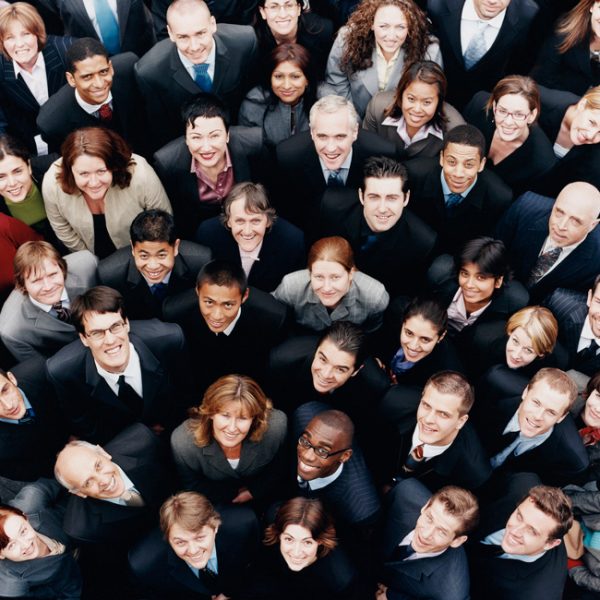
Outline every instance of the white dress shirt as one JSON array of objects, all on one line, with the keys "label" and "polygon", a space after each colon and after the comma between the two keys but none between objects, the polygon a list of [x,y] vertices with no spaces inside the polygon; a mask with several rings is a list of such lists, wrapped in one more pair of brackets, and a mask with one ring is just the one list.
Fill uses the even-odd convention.
[{"label": "white dress shirt", "polygon": [[114,394],[118,396],[119,388],[118,380],[122,374],[125,378],[125,382],[130,385],[139,396],[143,399],[143,392],[141,366],[139,356],[133,345],[130,341],[130,355],[129,362],[125,369],[122,373],[112,373],[105,370],[95,361],[96,368],[99,374],[106,382]]},{"label": "white dress shirt", "polygon": [[494,18],[487,20],[482,19],[478,16],[474,5],[473,0],[466,0],[463,6],[460,29],[462,54],[464,55],[472,38],[476,35],[483,23],[488,26],[484,34],[486,53],[493,44],[499,32],[504,20],[506,13],[506,8],[502,11]]}]

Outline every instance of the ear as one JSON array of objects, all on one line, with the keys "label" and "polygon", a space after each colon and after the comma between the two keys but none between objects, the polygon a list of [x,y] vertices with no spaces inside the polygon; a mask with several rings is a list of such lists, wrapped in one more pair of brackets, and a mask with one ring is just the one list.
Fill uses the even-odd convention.
[{"label": "ear", "polygon": [[352,449],[348,449],[343,453],[341,454],[340,459],[340,463],[344,463],[348,461],[351,457],[353,453]]},{"label": "ear", "polygon": [[112,456],[105,451],[101,446],[97,445],[96,444],[96,448],[99,454],[105,458],[109,460],[113,459],[112,458]]},{"label": "ear", "polygon": [[267,20],[266,12],[264,8],[262,7],[257,7],[259,8],[259,12],[263,20]]},{"label": "ear", "polygon": [[133,242],[130,242],[132,255],[134,255],[135,250],[135,246]]},{"label": "ear", "polygon": [[444,150],[440,151],[440,165],[443,169],[444,162],[443,159],[444,158],[443,151]]},{"label": "ear", "polygon": [[129,321],[126,317],[124,320],[125,328],[128,334],[130,331],[130,326]]},{"label": "ear", "polygon": [[531,112],[527,120],[528,124],[532,124],[536,119],[538,114],[538,112],[537,108],[534,108]]},{"label": "ear", "polygon": [[210,30],[211,34],[215,34],[217,30],[217,26],[216,22],[215,17],[211,15],[210,20]]},{"label": "ear", "polygon": [[174,256],[177,256],[179,252],[180,243],[181,241],[180,239],[176,239],[173,245],[174,252]]},{"label": "ear", "polygon": [[13,385],[17,386],[17,380],[13,373],[9,371],[9,372],[6,373],[7,378]]},{"label": "ear", "polygon": [[359,127],[358,123],[356,123],[352,136],[353,142],[356,141],[358,134]]},{"label": "ear", "polygon": [[529,385],[528,387],[527,385],[523,392],[521,397],[523,401],[525,400],[529,389]]},{"label": "ear", "polygon": [[364,366],[364,363],[363,363],[352,373],[350,377],[355,377]]},{"label": "ear", "polygon": [[79,333],[79,337],[81,341],[84,346],[90,348],[89,343],[87,338],[83,333]]},{"label": "ear", "polygon": [[546,551],[556,547],[560,545],[563,539],[557,538],[550,540],[544,545],[543,549]]},{"label": "ear", "polygon": [[72,88],[76,88],[76,83],[73,74],[67,71],[65,74],[67,82]]},{"label": "ear", "polygon": [[478,170],[478,173],[482,172],[485,166],[486,160],[486,159],[484,156],[481,160]]},{"label": "ear", "polygon": [[364,206],[363,190],[360,187],[358,190],[359,199],[360,203]]},{"label": "ear", "polygon": [[79,497],[83,498],[87,498],[87,495],[77,490],[70,489],[69,492],[70,493]]},{"label": "ear", "polygon": [[467,421],[469,417],[469,415],[467,414],[465,414],[458,419],[456,428],[459,430],[460,429],[464,426]]},{"label": "ear", "polygon": [[590,308],[593,295],[593,291],[591,288],[588,292],[586,303],[588,308]]},{"label": "ear", "polygon": [[438,344],[445,338],[447,331],[446,329],[441,335],[438,340],[437,342]]},{"label": "ear", "polygon": [[581,111],[585,109],[587,105],[587,101],[586,100],[582,98],[577,104],[577,108],[580,112]]},{"label": "ear", "polygon": [[600,219],[596,219],[592,221],[588,230],[588,233],[592,231],[598,224],[600,221]]},{"label": "ear", "polygon": [[498,289],[502,286],[504,278],[504,276],[501,276],[495,279],[494,287],[497,289]]},{"label": "ear", "polygon": [[169,37],[172,42],[175,42],[175,39],[173,34],[168,24],[167,26],[167,30]]},{"label": "ear", "polygon": [[456,537],[450,544],[450,547],[454,548],[458,548],[466,542],[468,538],[468,536],[464,535]]},{"label": "ear", "polygon": [[249,296],[249,292],[250,292],[249,288],[247,288],[242,298],[241,302],[242,304],[245,303]]},{"label": "ear", "polygon": [[108,62],[110,75],[113,76],[114,76],[114,70],[111,59]]},{"label": "ear", "polygon": [[403,207],[406,207],[409,202],[410,198],[410,190],[408,190],[405,195],[404,204],[403,202]]}]

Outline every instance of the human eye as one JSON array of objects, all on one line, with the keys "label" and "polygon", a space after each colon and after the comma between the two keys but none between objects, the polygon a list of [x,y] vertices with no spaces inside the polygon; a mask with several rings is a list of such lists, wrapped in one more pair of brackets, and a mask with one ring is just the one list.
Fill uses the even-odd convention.
[{"label": "human eye", "polygon": [[161,252],[160,254],[159,252],[158,258],[161,259],[165,259],[167,257],[167,253],[165,252]]},{"label": "human eye", "polygon": [[107,75],[109,73],[109,69],[107,68],[100,70],[100,74],[103,76]]},{"label": "human eye", "polygon": [[534,352],[533,349],[528,347],[524,347],[526,348],[523,348],[524,352],[525,352],[530,355],[535,353]]},{"label": "human eye", "polygon": [[343,374],[347,373],[348,371],[349,370],[345,367],[337,367],[336,370],[338,373]]},{"label": "human eye", "polygon": [[452,166],[456,166],[456,160],[452,158],[448,158],[447,161],[448,165]]},{"label": "human eye", "polygon": [[14,541],[12,541],[6,546],[6,550],[9,551],[11,551],[15,549],[16,545]]},{"label": "human eye", "polygon": [[210,306],[214,305],[213,304],[213,300],[209,299],[205,299],[204,301],[205,305]]},{"label": "human eye", "polygon": [[289,535],[282,535],[282,541],[284,541],[286,543],[291,543],[292,539]]},{"label": "human eye", "polygon": [[459,272],[459,276],[462,277],[468,277],[468,275],[469,275],[467,271],[463,269],[462,268]]},{"label": "human eye", "polygon": [[540,406],[540,401],[537,399],[533,399],[532,402],[535,406]]},{"label": "human eye", "polygon": [[405,336],[409,337],[413,337],[414,333],[410,330],[406,328],[405,327],[404,332]]},{"label": "human eye", "polygon": [[442,412],[439,413],[442,418],[446,419],[450,418],[450,414],[442,411]]},{"label": "human eye", "polygon": [[555,417],[557,413],[556,412],[555,410],[547,410],[548,415],[552,417]]},{"label": "human eye", "polygon": [[338,134],[335,136],[337,140],[344,140],[348,137],[347,134]]},{"label": "human eye", "polygon": [[235,307],[235,304],[231,302],[226,302],[224,305],[227,310],[231,309]]},{"label": "human eye", "polygon": [[14,170],[15,175],[16,174],[21,174],[23,172],[23,168],[21,167],[20,167]]},{"label": "human eye", "polygon": [[85,171],[79,173],[79,176],[83,177],[87,177],[89,176],[89,172]]},{"label": "human eye", "polygon": [[420,339],[421,343],[426,344],[430,343],[432,340],[431,338],[427,337],[421,337]]},{"label": "human eye", "polygon": [[257,219],[252,219],[251,222],[252,225],[260,225],[261,223],[261,219]]},{"label": "human eye", "polygon": [[313,539],[309,539],[311,540],[304,540],[304,546],[308,547],[312,547],[314,544],[315,543]]},{"label": "human eye", "polygon": [[470,169],[474,167],[475,165],[476,164],[472,161],[467,161],[465,164],[465,168]]},{"label": "human eye", "polygon": [[429,106],[434,102],[430,99],[428,99],[423,102],[423,103],[425,106]]}]

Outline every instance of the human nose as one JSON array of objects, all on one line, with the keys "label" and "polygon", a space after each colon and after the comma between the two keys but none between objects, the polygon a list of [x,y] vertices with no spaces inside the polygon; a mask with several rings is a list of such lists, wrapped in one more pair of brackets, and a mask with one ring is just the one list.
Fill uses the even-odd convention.
[{"label": "human nose", "polygon": [[326,365],[322,367],[321,372],[322,376],[327,379],[331,377],[332,373],[332,368],[330,365]]},{"label": "human nose", "polygon": [[378,213],[380,213],[381,214],[386,212],[386,206],[385,199],[382,198],[378,203],[377,207]]},{"label": "human nose", "polygon": [[292,545],[290,553],[294,558],[300,558],[302,555],[302,550],[300,544],[300,542],[297,542]]}]

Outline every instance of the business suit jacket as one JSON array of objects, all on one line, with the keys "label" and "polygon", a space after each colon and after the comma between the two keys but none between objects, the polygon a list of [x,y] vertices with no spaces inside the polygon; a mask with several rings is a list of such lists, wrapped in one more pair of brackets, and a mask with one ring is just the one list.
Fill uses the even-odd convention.
[{"label": "business suit jacket", "polygon": [[140,358],[143,392],[143,408],[141,416],[137,415],[118,398],[98,372],[90,350],[78,340],[68,345],[47,362],[47,375],[57,394],[59,405],[69,425],[69,431],[81,438],[94,443],[105,443],[131,424],[141,421],[149,426],[159,423],[167,429],[172,429],[182,416],[184,400],[177,393],[174,381],[178,366],[183,360],[184,337],[180,328],[174,324],[153,320],[133,322],[130,339]]},{"label": "business suit jacket", "polygon": [[438,233],[440,250],[454,254],[468,241],[479,236],[490,235],[499,218],[510,205],[512,200],[512,191],[496,174],[485,170],[478,174],[476,183],[469,193],[448,216],[445,206],[445,200],[441,182],[441,167],[437,158],[419,158],[406,163],[409,176],[409,185],[411,192],[409,208]]},{"label": "business suit jacket", "polygon": [[[154,149],[158,148],[177,137],[181,131],[180,111],[183,103],[202,91],[191,77],[179,58],[175,44],[166,38],[157,44],[143,56],[135,67],[136,79],[144,101],[148,122],[152,124],[152,139]],[[220,98],[234,116],[246,91],[246,82],[255,62],[257,53],[257,43],[254,31],[251,27],[229,24],[219,24],[213,38],[216,45],[216,53],[214,79],[211,92]]]},{"label": "business suit jacket", "polygon": [[[548,234],[548,221],[555,200],[528,191],[517,199],[498,224],[495,235],[505,243],[508,253],[510,263],[516,278],[525,283],[535,264]],[[563,287],[587,292],[597,274],[600,261],[600,230],[596,228],[588,234],[583,242],[552,270],[529,289],[532,303],[538,303],[557,287]]]},{"label": "business suit jacket", "polygon": [[[199,198],[198,181],[195,173],[191,172],[192,157],[185,142],[185,137],[182,136],[170,142],[154,154],[154,165],[172,203],[178,234],[185,239],[193,239],[200,222],[220,214],[221,203],[204,202]],[[255,165],[263,151],[262,131],[257,128],[235,127],[230,127],[230,140],[228,146],[236,182],[257,181]]]},{"label": "business suit jacket", "polygon": [[96,543],[100,542],[121,543],[130,543],[151,524],[156,521],[159,506],[169,491],[165,486],[166,470],[162,446],[158,437],[145,426],[140,423],[135,423],[123,431],[102,447],[112,457],[112,461],[122,469],[139,492],[145,504],[143,507],[124,506],[93,498],[70,495],[67,505],[63,523],[64,531],[72,538],[80,542]]},{"label": "business suit jacket", "polygon": [[490,91],[497,81],[512,70],[518,69],[519,51],[527,41],[529,29],[538,10],[537,4],[532,0],[514,0],[508,5],[503,23],[494,42],[486,54],[469,71],[465,68],[461,43],[461,19],[464,0],[427,0],[427,12],[434,25],[434,33],[438,36],[442,54],[445,74],[448,81],[448,101],[459,110],[470,100],[474,93],[482,89]]},{"label": "business suit jacket", "polygon": [[352,247],[358,269],[381,282],[392,297],[402,294],[411,295],[421,289],[424,274],[432,260],[437,237],[436,233],[418,217],[409,210],[405,209],[399,221],[388,231],[378,234],[376,242],[363,251],[365,232],[371,233],[363,216],[363,208],[355,189],[328,189],[323,197],[319,221],[319,237],[339,235],[347,239]]},{"label": "business suit jacket", "polygon": [[176,600],[210,600],[213,594],[220,593],[235,597],[248,583],[249,565],[259,546],[259,528],[256,517],[249,508],[238,507],[218,507],[222,520],[215,539],[218,565],[218,575],[215,585],[201,572],[197,578],[186,563],[175,554],[158,528],[149,533],[132,548],[129,554],[130,567],[141,586],[147,588],[151,598],[172,598]]},{"label": "business suit jacket", "polygon": [[[322,196],[327,189],[326,183],[317,153],[309,132],[303,132],[293,136],[277,145],[276,152],[278,169],[274,202],[282,215],[303,229],[305,233],[314,231]],[[352,147],[352,158],[345,187],[357,189],[362,185],[364,161],[370,156],[382,156],[395,157],[395,145],[370,132],[359,129],[358,136]]]},{"label": "business suit jacket", "polygon": [[[364,117],[365,111],[369,102],[374,95],[380,91],[377,70],[377,51],[374,43],[371,57],[372,65],[365,69],[353,72],[350,76],[341,69],[341,62],[350,30],[345,26],[340,29],[333,44],[327,63],[325,81],[318,90],[319,98],[331,94],[344,97],[353,103],[360,117]],[[406,65],[406,53],[401,47],[398,56],[387,81],[385,91],[395,89]],[[430,38],[430,42],[422,60],[431,60],[442,66],[442,58],[439,44],[435,38]]]},{"label": "business suit jacket", "polygon": [[201,447],[196,445],[192,428],[192,420],[188,419],[175,429],[171,437],[171,447],[175,463],[184,489],[196,491],[205,495],[213,504],[230,503],[237,495],[240,488],[245,487],[250,491],[255,501],[264,502],[266,498],[274,498],[283,474],[285,442],[287,435],[287,418],[281,410],[273,409],[268,417],[268,426],[261,440],[253,441],[247,438],[242,441],[242,445],[239,465],[236,469],[232,468],[218,442],[213,438],[207,446]]},{"label": "business suit jacket", "polygon": [[166,299],[176,297],[183,292],[190,289],[194,289],[197,273],[212,258],[210,249],[183,239],[180,243],[178,252],[170,276],[165,299],[159,301],[153,295],[147,282],[136,266],[130,247],[122,248],[100,262],[98,266],[98,277],[99,283],[116,289],[123,295],[129,319],[147,319],[156,318],[163,319],[163,304]]},{"label": "business suit jacket", "polygon": [[[0,313],[0,336],[3,342],[17,360],[21,361],[34,356],[48,358],[65,345],[78,338],[73,325],[62,321],[39,308],[32,303],[27,295],[14,289],[4,304]],[[65,256],[68,270],[65,285],[70,301],[96,284],[96,276],[97,258],[87,251],[82,251]]]},{"label": "business suit jacket", "polygon": [[[0,104],[7,120],[6,132],[17,137],[25,144],[32,155],[37,155],[37,150],[34,137],[40,133],[36,123],[36,119],[40,109],[40,105],[21,76],[15,77],[14,63],[2,55],[0,59]],[[65,74],[66,70],[66,52],[72,43],[74,38],[54,36],[50,35],[42,52],[44,58],[49,97],[55,94],[66,82]]]},{"label": "business suit jacket", "polygon": [[435,557],[410,560],[392,560],[392,553],[407,535],[414,529],[422,509],[431,497],[430,491],[421,483],[414,479],[407,479],[400,482],[390,493],[390,508],[384,529],[381,551],[383,562],[380,581],[388,586],[387,596],[389,600],[404,600],[410,598],[426,598],[434,600],[467,600],[469,596],[469,574],[466,553],[462,547],[454,548],[449,547],[441,554]]},{"label": "business suit jacket", "polygon": [[[302,231],[284,219],[278,218],[265,235],[257,260],[252,265],[248,278],[248,285],[270,292],[276,288],[286,274],[296,271],[304,267],[306,263],[306,249]],[[225,260],[241,266],[240,249],[231,232],[221,221],[220,217],[214,217],[201,223],[195,235],[195,241],[211,249],[215,259]]]},{"label": "business suit jacket", "polygon": [[[111,60],[114,70],[114,75],[111,88],[112,98],[113,118],[108,126],[122,136],[139,153],[146,155],[146,146],[147,128],[143,121],[139,105],[139,96],[133,77],[133,68],[138,58],[135,54],[129,52],[113,56]],[[60,152],[60,147],[69,133],[82,127],[107,126],[96,117],[85,112],[76,101],[74,88],[67,84],[55,92],[41,108],[37,117],[37,126],[51,151]]]}]

